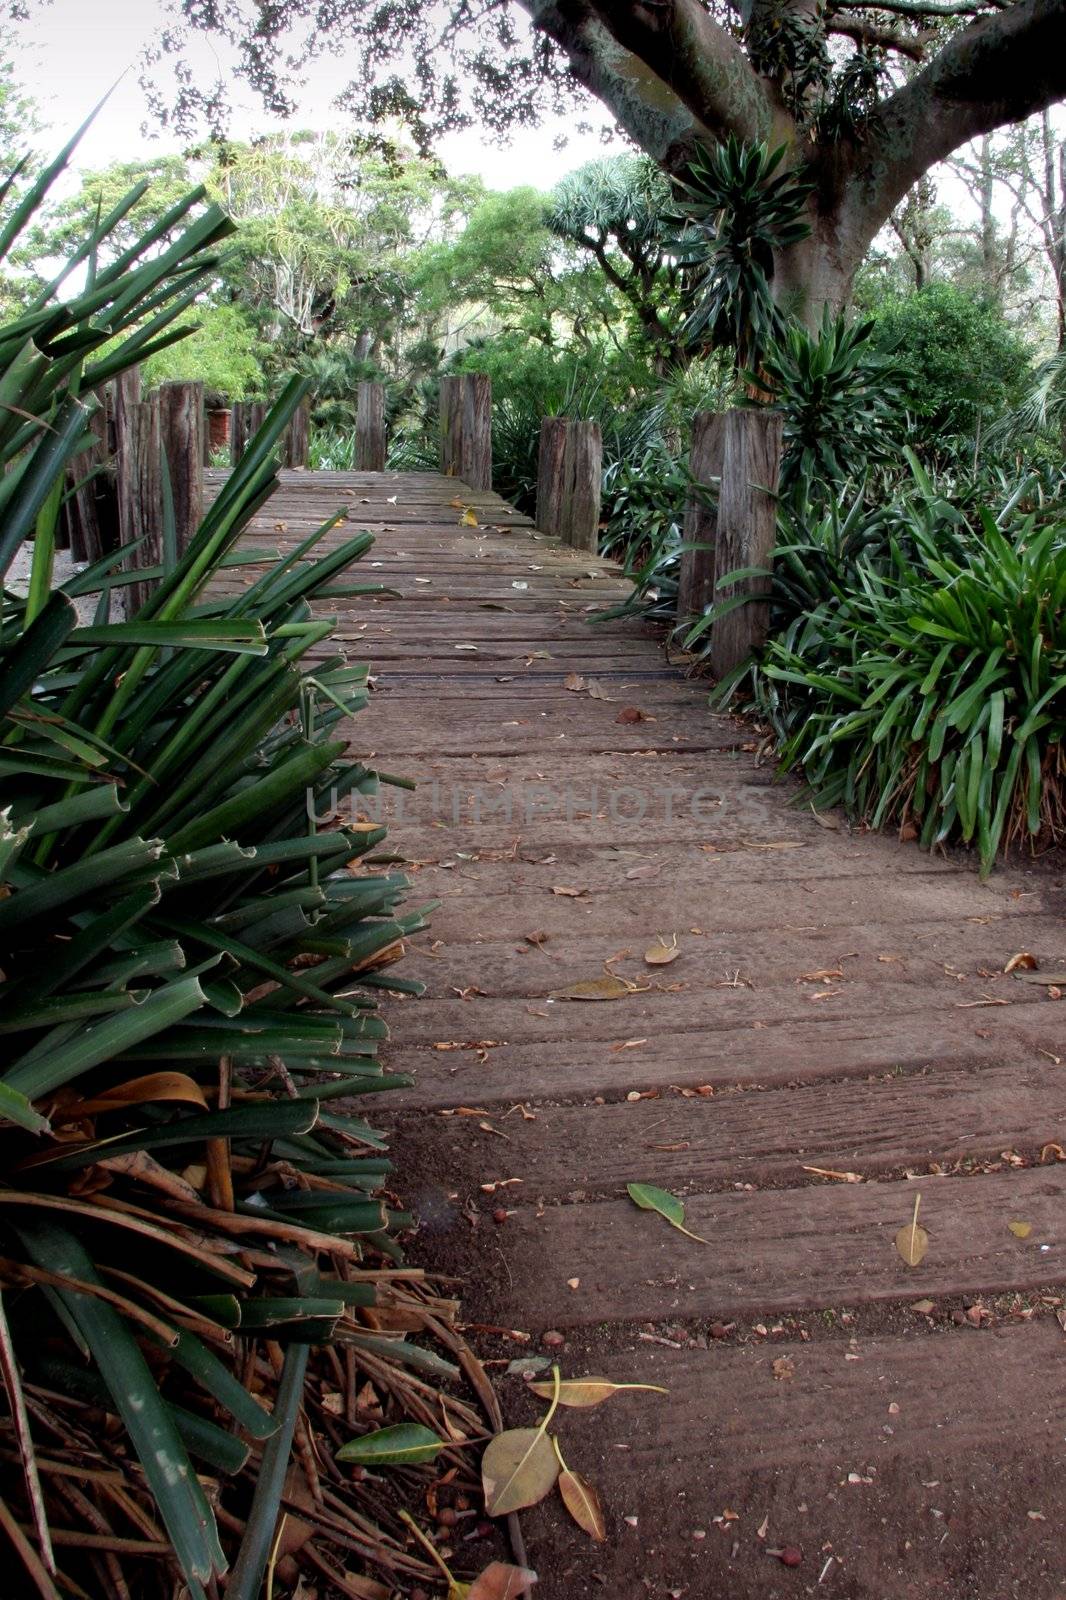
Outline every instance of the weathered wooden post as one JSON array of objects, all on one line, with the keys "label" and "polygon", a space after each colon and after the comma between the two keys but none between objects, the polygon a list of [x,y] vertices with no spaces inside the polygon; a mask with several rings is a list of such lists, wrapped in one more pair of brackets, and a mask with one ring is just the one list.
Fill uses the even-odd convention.
[{"label": "weathered wooden post", "polygon": [[241,400],[233,403],[230,413],[229,438],[231,468],[236,468],[243,454],[247,437],[247,404]]},{"label": "weathered wooden post", "polygon": [[[120,542],[125,545],[144,540],[122,558],[124,571],[136,571],[158,564],[162,558],[162,451],[158,392],[143,401],[130,399],[128,393],[116,397],[116,428],[118,443],[116,458],[118,515]],[[123,586],[124,612],[131,617],[149,597],[153,585],[145,580]]]},{"label": "weathered wooden post", "polygon": [[380,382],[363,381],[358,383],[354,456],[353,466],[356,471],[381,472],[385,470],[386,458],[385,409],[385,385]]},{"label": "weathered wooden post", "polygon": [[[310,459],[310,401],[306,396],[297,407],[281,438],[280,465],[285,468],[308,468]],[[260,426],[262,418],[256,426]]]},{"label": "weathered wooden post", "polygon": [[598,545],[602,476],[602,435],[600,425],[597,421],[571,420],[566,425],[565,478],[560,532],[563,539],[575,548],[598,554]]},{"label": "weathered wooden post", "polygon": [[707,488],[721,479],[725,424],[725,413],[698,412],[694,418],[690,458],[690,472],[693,481],[686,501],[677,603],[677,620],[699,616],[714,597],[715,545],[718,509],[708,503]]},{"label": "weathered wooden post", "polygon": [[566,472],[567,419],[557,416],[542,418],[539,447],[537,491],[535,522],[540,532],[552,536],[560,535]]},{"label": "weathered wooden post", "polygon": [[723,575],[738,568],[769,567],[771,551],[776,541],[776,498],[782,449],[783,418],[772,411],[751,409],[730,411],[726,416],[715,552],[715,599],[720,600],[744,593],[754,598],[714,623],[711,635],[711,667],[720,679],[741,663],[751,651],[765,641],[769,625],[771,577],[743,579],[725,586],[721,582]]},{"label": "weathered wooden post", "polygon": [[542,418],[538,464],[536,523],[540,532],[560,538],[578,549],[597,552],[602,485],[602,435],[599,423],[553,416]]},{"label": "weathered wooden post", "polygon": [[115,531],[113,526],[105,531],[101,521],[101,505],[104,500],[101,470],[108,459],[106,398],[102,391],[98,397],[100,403],[90,418],[89,425],[94,441],[90,448],[73,459],[68,470],[68,482],[75,491],[67,503],[66,509],[72,559],[76,562],[93,562],[103,555],[106,549],[115,547]]},{"label": "weathered wooden post", "polygon": [[442,379],[440,392],[441,470],[444,475],[457,477],[474,490],[490,490],[492,486],[492,432],[491,423],[492,389],[491,378],[485,374],[463,374]]},{"label": "weathered wooden post", "polygon": [[236,467],[242,458],[250,440],[262,425],[269,410],[268,405],[262,402],[246,402],[235,402],[231,412],[230,443],[231,466]]},{"label": "weathered wooden post", "polygon": [[186,549],[203,518],[203,465],[205,424],[203,382],[174,382],[163,383],[158,391],[159,421],[162,448],[166,462],[174,511],[177,551],[179,555]]}]

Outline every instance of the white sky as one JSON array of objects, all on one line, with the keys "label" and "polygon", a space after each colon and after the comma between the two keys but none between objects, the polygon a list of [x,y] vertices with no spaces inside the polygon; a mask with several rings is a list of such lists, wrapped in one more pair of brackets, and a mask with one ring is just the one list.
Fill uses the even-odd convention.
[{"label": "white sky", "polygon": [[[165,12],[164,0],[56,0],[45,10],[35,6],[31,22],[4,26],[0,52],[13,60],[16,81],[35,98],[49,130],[36,142],[49,151],[57,147],[117,80],[121,79],[81,146],[76,165],[95,169],[118,159],[136,159],[162,149],[180,149],[182,141],[151,128],[143,131],[148,109],[138,81],[138,62],[143,49],[159,31]],[[598,134],[574,134],[562,119],[546,120],[538,129],[518,130],[509,146],[491,145],[475,129],[447,137],[437,151],[452,175],[478,174],[492,187],[507,188],[528,184],[548,189],[567,172],[606,151]],[[330,104],[352,74],[354,62],[327,54],[312,63],[297,114],[287,123],[271,123],[256,96],[233,80],[231,63],[213,42],[199,35],[189,55],[206,81],[228,80],[234,113],[230,128],[233,137],[246,137],[280,127],[325,129],[344,119]],[[588,120],[608,125],[591,101]],[[568,136],[564,149],[554,148],[560,135]]]}]

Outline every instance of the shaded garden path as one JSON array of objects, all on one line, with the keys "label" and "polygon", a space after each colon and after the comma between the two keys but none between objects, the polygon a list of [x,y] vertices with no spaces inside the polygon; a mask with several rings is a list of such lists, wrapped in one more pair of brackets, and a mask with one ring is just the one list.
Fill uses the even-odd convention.
[{"label": "shaded garden path", "polygon": [[[358,756],[420,782],[394,817],[390,844],[409,860],[418,898],[443,902],[402,966],[429,986],[426,999],[390,1003],[391,1069],[412,1072],[416,1087],[384,1098],[374,1115],[398,1127],[398,1170],[423,1225],[414,1252],[425,1266],[468,1275],[464,1305],[490,1361],[538,1354],[551,1330],[565,1375],[598,1372],[667,1386],[564,1417],[567,1461],[596,1482],[609,1510],[610,1541],[597,1547],[548,1504],[523,1517],[544,1600],[596,1595],[865,1596],[1062,1595],[1066,1336],[1055,1315],[1066,1274],[1066,1170],[1048,1144],[1066,1144],[1066,1004],[1002,969],[1015,952],[1033,951],[1044,973],[1066,970],[1062,874],[1012,869],[981,885],[972,869],[795,809],[790,785],[772,786],[749,727],[707,711],[705,687],[682,678],[639,622],[588,626],[588,612],[626,592],[613,567],[545,540],[498,499],[431,475],[288,473],[248,539],[291,544],[341,505],[379,541],[359,576],[394,584],[402,598],[340,601],[342,644],[373,663],[376,692],[350,731]],[[624,1185],[638,1179],[683,1195],[696,1243],[629,1203]],[[930,1248],[920,1265],[908,1268],[893,1244],[919,1193]],[[611,976],[628,980],[620,999],[562,999],[556,991]],[[538,1416],[518,1377],[501,1377],[501,1397],[515,1419]],[[676,959],[650,966],[645,951],[677,940]],[[769,1552],[796,1547],[803,1559],[793,1569]]]}]

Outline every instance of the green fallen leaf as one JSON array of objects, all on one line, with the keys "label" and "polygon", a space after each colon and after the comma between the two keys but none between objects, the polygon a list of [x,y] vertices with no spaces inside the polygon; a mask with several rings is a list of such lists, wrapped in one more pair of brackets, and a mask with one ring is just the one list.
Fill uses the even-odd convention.
[{"label": "green fallen leaf", "polygon": [[641,1183],[628,1183],[627,1188],[628,1195],[638,1207],[658,1213],[673,1227],[682,1233],[700,1243],[710,1242],[693,1233],[684,1226],[685,1209],[682,1201],[674,1195],[652,1185]]},{"label": "green fallen leaf", "polygon": [[416,1424],[398,1424],[351,1440],[338,1451],[336,1457],[338,1461],[374,1466],[412,1465],[433,1461],[447,1443],[426,1427]]}]

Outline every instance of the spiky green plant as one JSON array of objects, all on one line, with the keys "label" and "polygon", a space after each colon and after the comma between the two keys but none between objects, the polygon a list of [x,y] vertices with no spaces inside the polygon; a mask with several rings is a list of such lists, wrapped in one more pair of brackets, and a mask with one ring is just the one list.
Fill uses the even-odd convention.
[{"label": "spiky green plant", "polygon": [[781,316],[772,293],[775,254],[805,238],[811,231],[804,212],[812,185],[792,168],[781,169],[787,151],[783,145],[771,151],[765,144],[742,142],[733,135],[712,149],[700,148],[680,186],[683,225],[676,240],[677,258],[694,272],[696,304],[685,327],[692,344],[733,349],[740,368],[758,365],[763,347],[781,330]]},{"label": "spiky green plant", "polygon": [[[1060,843],[1066,834],[1066,523],[1007,507],[997,518],[984,508],[971,528],[921,480],[914,519],[880,529],[878,560],[855,550],[845,584],[829,576],[830,592],[794,616],[767,645],[754,680],[756,704],[778,729],[784,768],[799,771],[817,805],[844,804],[855,817],[875,827],[913,823],[924,847],[954,840],[976,845],[983,874],[989,872],[1000,849],[1025,840]],[[810,585],[810,559],[800,549],[785,570],[786,581]]]},{"label": "spiky green plant", "polygon": [[[336,1104],[407,1080],[385,1074],[375,1055],[385,1027],[373,1012],[375,991],[420,987],[383,971],[422,916],[395,912],[407,885],[402,875],[363,866],[384,830],[317,822],[378,779],[347,753],[345,722],[366,700],[366,668],[320,652],[334,624],[311,613],[314,599],[381,591],[345,576],[372,543],[368,533],[339,536],[340,515],[282,559],[264,559],[235,594],[210,587],[222,568],[245,562],[237,541],[275,486],[275,446],[305,387],[291,382],[178,560],[169,537],[152,598],[129,620],[79,625],[74,599],[123,585],[119,551],[55,588],[55,538],[67,463],[86,446],[86,421],[103,382],[183,333],[179,320],[213,269],[231,224],[214,206],[189,222],[194,194],[105,270],[96,270],[97,247],[136,200],[136,191],[108,216],[22,317],[0,330],[0,576],[32,536],[32,572],[25,597],[5,588],[0,633],[0,1099],[0,1362],[14,1420],[27,1417],[21,1391],[48,1392],[51,1419],[70,1401],[120,1416],[127,1438],[108,1459],[135,1458],[126,1497],[150,1494],[190,1596],[203,1598],[227,1564],[212,1501],[193,1463],[219,1481],[218,1499],[265,1439],[253,1504],[237,1491],[247,1530],[226,1594],[244,1600],[258,1594],[299,1406],[309,1341],[376,1345],[359,1309],[374,1304],[376,1276],[357,1269],[398,1255],[389,1228],[405,1221],[379,1195],[390,1166],[371,1127]],[[42,1582],[57,1570],[47,1537],[55,1484],[39,1487],[30,1428],[17,1425],[2,1497],[36,1524]],[[237,1379],[263,1338],[285,1349],[283,1383],[272,1412]],[[69,146],[0,226],[2,259],[70,154]],[[60,1570],[101,1575],[67,1541]],[[65,301],[58,294],[84,265],[85,286]]]},{"label": "spiky green plant", "polygon": [[888,457],[898,450],[905,423],[903,400],[892,359],[873,346],[874,319],[852,320],[825,307],[820,327],[814,334],[793,321],[763,349],[759,374],[745,374],[751,386],[769,391],[773,408],[783,414],[785,444],[779,488],[786,494],[801,484],[808,498],[817,487],[828,494],[847,477],[861,474],[870,462]]}]

